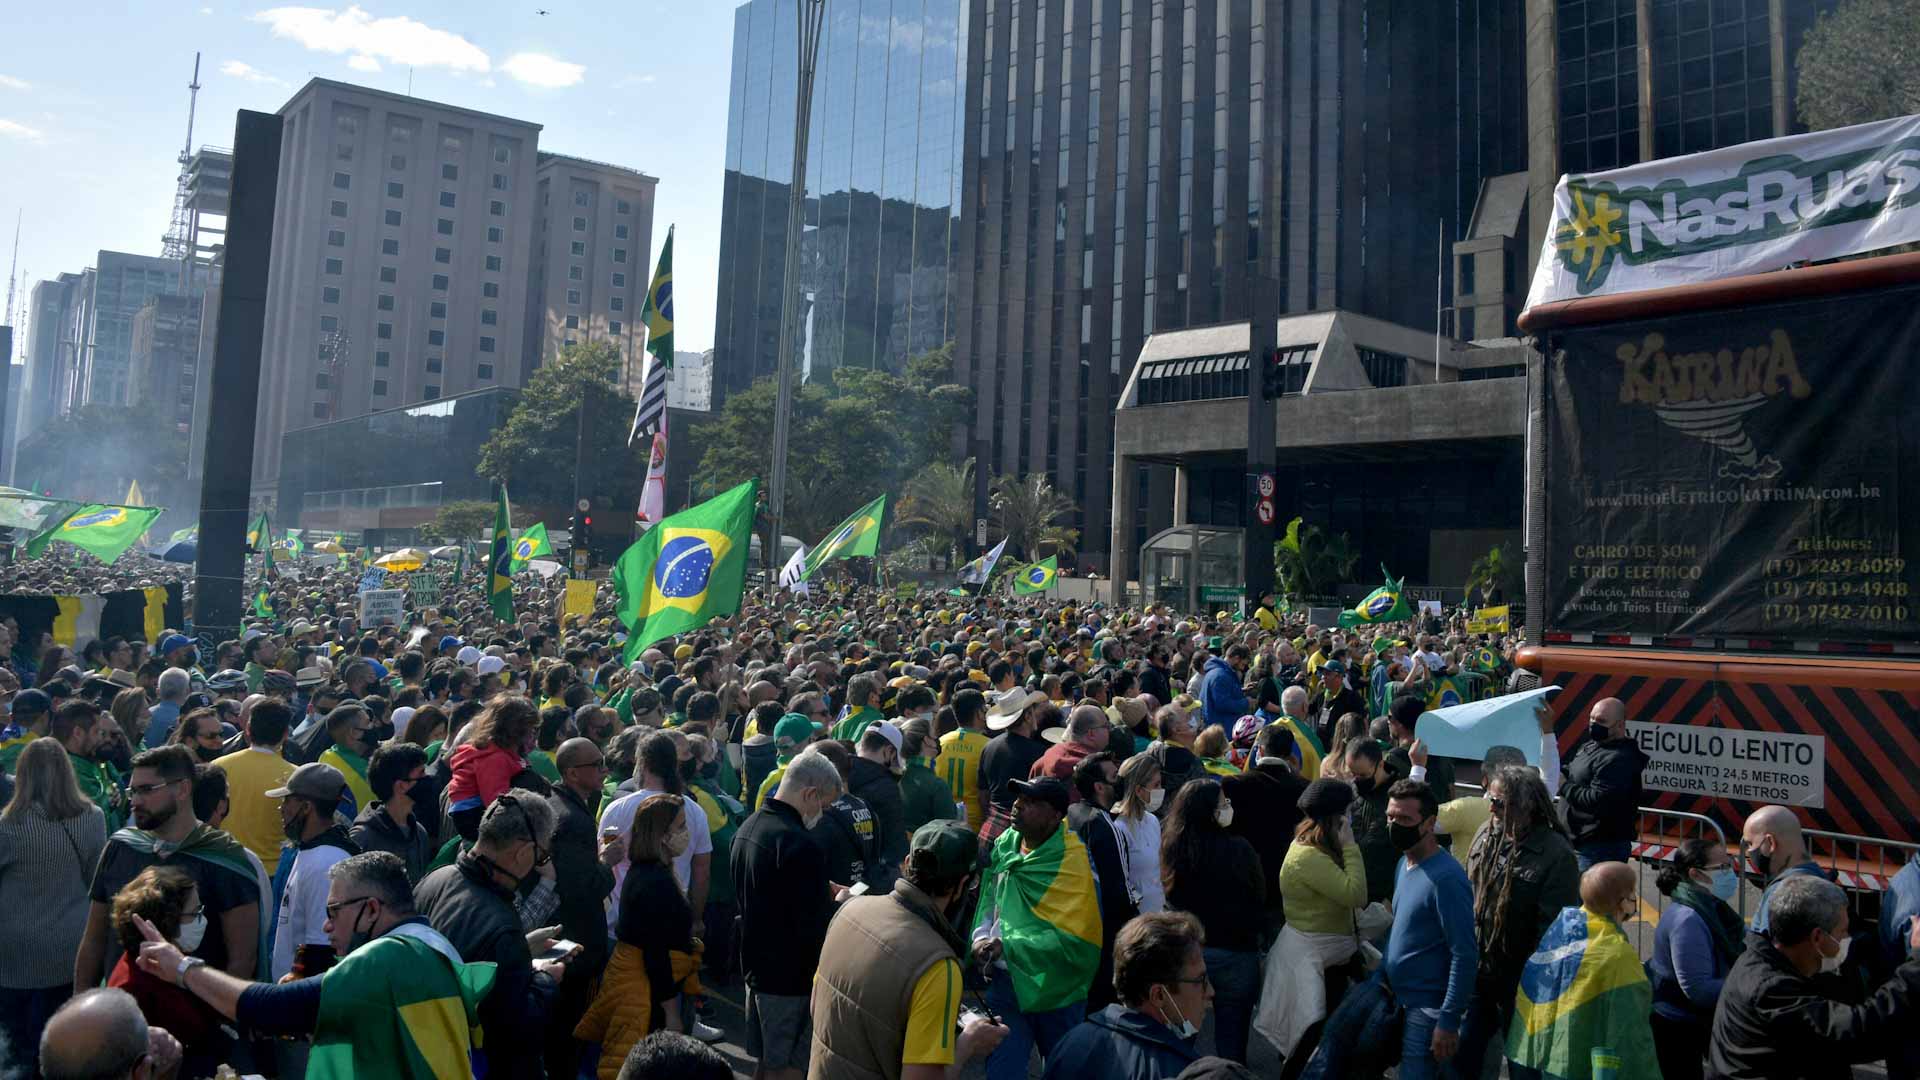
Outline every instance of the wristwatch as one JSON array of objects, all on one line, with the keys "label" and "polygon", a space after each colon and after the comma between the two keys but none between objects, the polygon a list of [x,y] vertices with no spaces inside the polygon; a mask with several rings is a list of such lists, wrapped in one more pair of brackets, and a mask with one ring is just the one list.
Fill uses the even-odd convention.
[{"label": "wristwatch", "polygon": [[191,956],[183,956],[176,970],[176,984],[184,988],[188,972],[194,968],[204,966],[207,962],[202,958]]}]

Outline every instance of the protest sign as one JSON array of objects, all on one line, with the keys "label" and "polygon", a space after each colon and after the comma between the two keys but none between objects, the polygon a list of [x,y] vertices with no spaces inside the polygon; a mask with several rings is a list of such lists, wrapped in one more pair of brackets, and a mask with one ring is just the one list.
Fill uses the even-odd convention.
[{"label": "protest sign", "polygon": [[401,623],[404,610],[405,591],[398,589],[371,589],[359,593],[359,622],[364,627]]},{"label": "protest sign", "polygon": [[1529,691],[1427,711],[1417,720],[1416,735],[1433,755],[1479,761],[1489,747],[1497,745],[1512,746],[1522,751],[1529,764],[1539,766],[1540,731],[1535,705],[1562,688],[1555,684]]},{"label": "protest sign", "polygon": [[566,595],[564,605],[564,614],[590,617],[593,611],[597,584],[592,579],[569,579],[566,583]]}]

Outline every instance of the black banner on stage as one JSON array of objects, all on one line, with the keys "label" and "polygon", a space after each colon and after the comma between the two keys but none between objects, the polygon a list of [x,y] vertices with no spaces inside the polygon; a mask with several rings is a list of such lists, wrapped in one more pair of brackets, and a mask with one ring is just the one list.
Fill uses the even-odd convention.
[{"label": "black banner on stage", "polygon": [[1920,524],[1903,536],[1903,510],[1919,507],[1920,419],[1911,405],[1920,338],[1920,289],[1904,288],[1803,302],[1570,329],[1554,334],[1548,344],[1548,629],[1568,632],[1872,643],[1920,640]]}]

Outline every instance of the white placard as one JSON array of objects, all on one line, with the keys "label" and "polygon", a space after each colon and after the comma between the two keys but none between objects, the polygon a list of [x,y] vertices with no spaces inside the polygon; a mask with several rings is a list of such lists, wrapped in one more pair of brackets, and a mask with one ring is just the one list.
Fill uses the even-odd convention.
[{"label": "white placard", "polygon": [[1691,795],[1771,804],[1824,807],[1824,738],[1796,734],[1681,724],[1629,722],[1629,730],[1650,760],[1642,774],[1642,784],[1649,789]]},{"label": "white placard", "polygon": [[359,597],[359,621],[361,626],[396,625],[401,622],[404,611],[405,590],[395,589],[377,589],[360,592]]}]

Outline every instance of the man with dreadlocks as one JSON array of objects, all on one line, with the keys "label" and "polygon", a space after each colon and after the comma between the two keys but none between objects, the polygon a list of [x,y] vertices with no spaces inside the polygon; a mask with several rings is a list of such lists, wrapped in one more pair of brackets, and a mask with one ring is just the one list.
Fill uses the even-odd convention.
[{"label": "man with dreadlocks", "polygon": [[[1456,1066],[1461,1077],[1478,1077],[1489,1040],[1501,1047],[1513,1013],[1516,991],[1525,965],[1545,931],[1562,909],[1579,903],[1578,861],[1541,777],[1526,766],[1507,765],[1494,770],[1485,782],[1490,816],[1473,841],[1467,867],[1473,890],[1479,960],[1473,1009],[1463,1034]],[[1502,1053],[1496,1048],[1491,1054],[1496,1065]]]}]

